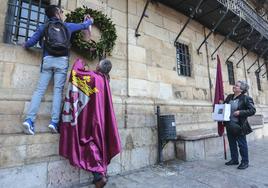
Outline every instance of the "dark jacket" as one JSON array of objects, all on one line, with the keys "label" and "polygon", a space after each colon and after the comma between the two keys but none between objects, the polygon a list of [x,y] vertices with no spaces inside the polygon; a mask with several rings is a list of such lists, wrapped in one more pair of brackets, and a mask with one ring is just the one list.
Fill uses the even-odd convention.
[{"label": "dark jacket", "polygon": [[[64,23],[70,34],[70,35],[74,32],[86,29],[91,25],[93,24],[92,20],[90,18],[82,23],[68,23],[66,22]],[[39,26],[37,30],[29,40],[28,39],[24,46],[25,48],[29,48],[33,46],[43,38],[43,34],[45,29],[46,24],[43,24]],[[43,44],[42,46],[43,50],[45,50],[44,52],[43,56],[46,57],[44,56],[50,55],[48,53],[44,48]],[[54,18],[50,18],[49,21],[61,21],[57,18],[53,17]],[[65,55],[68,56],[68,54]]]},{"label": "dark jacket", "polygon": [[[247,120],[247,117],[254,115],[256,113],[256,109],[254,105],[253,99],[246,95],[242,94],[237,97],[239,100],[238,105],[238,109],[237,109],[240,113],[238,117],[239,120],[238,124],[242,127],[242,135],[246,135],[252,132],[252,130]],[[224,102],[225,103],[229,103],[233,98],[234,94],[231,94],[227,96]]]}]

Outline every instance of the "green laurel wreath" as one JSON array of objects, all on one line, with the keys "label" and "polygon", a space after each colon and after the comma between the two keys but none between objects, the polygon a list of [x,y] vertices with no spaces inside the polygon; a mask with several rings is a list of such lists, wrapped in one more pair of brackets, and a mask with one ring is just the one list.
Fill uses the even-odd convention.
[{"label": "green laurel wreath", "polygon": [[81,31],[74,33],[71,40],[73,49],[75,51],[90,61],[96,59],[97,57],[101,58],[106,56],[107,54],[110,55],[115,44],[115,39],[116,41],[117,37],[115,26],[112,22],[110,18],[109,19],[106,15],[99,11],[91,9],[85,6],[77,8],[75,10],[71,12],[66,15],[66,22],[80,23],[84,21],[84,16],[87,14],[94,18],[94,26],[95,26],[99,29],[101,33],[101,37],[99,41],[97,42],[91,39],[90,41],[84,41],[83,38],[83,34]]}]

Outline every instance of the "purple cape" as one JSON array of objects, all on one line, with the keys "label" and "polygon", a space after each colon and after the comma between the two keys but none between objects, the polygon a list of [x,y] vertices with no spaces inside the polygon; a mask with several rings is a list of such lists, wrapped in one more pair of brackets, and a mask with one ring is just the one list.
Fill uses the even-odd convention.
[{"label": "purple cape", "polygon": [[113,106],[111,93],[109,84],[109,80],[107,80],[106,76],[98,72],[85,70],[82,60],[77,59],[72,69],[64,102],[60,126],[60,139],[59,154],[69,160],[70,164],[91,172],[97,172],[106,175],[108,165],[111,159],[121,151],[121,145],[115,116]]}]

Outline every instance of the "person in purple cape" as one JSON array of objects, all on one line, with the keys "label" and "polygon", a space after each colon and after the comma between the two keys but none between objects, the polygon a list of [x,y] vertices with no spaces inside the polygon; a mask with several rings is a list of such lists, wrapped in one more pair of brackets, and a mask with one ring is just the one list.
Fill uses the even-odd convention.
[{"label": "person in purple cape", "polygon": [[60,139],[59,154],[69,160],[70,164],[93,173],[94,178],[93,182],[96,186],[96,188],[103,188],[107,182],[107,167],[113,157],[121,152],[121,144],[118,132],[117,124],[114,112],[111,93],[109,83],[109,73],[112,67],[112,65],[110,61],[106,59],[100,61],[96,67],[96,71],[86,70],[82,60],[78,59],[73,66],[70,77],[63,108],[60,126]]}]

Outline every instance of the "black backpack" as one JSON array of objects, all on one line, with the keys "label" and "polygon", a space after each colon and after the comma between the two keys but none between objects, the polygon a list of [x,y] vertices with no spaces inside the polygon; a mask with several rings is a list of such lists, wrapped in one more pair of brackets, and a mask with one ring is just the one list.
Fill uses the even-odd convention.
[{"label": "black backpack", "polygon": [[46,24],[44,32],[44,46],[47,51],[49,55],[58,56],[67,56],[70,48],[70,34],[67,29],[63,22],[59,21],[50,21]]}]

